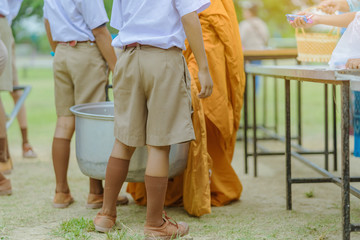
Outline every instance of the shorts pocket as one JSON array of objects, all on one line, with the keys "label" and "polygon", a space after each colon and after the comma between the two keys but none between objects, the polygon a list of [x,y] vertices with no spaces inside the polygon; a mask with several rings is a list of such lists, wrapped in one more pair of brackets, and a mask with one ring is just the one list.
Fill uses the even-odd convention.
[{"label": "shorts pocket", "polygon": [[190,89],[191,81],[191,77],[188,69],[186,61],[184,56],[182,54],[182,58],[184,69],[183,67],[184,71],[184,79],[187,89],[191,90]]}]

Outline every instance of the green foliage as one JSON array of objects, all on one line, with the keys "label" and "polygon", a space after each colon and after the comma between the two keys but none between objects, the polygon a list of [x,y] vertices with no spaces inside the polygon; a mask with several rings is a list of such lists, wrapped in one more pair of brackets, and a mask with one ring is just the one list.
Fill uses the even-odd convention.
[{"label": "green foliage", "polygon": [[37,42],[37,51],[42,53],[46,53],[49,54],[52,50],[50,44],[49,45],[48,39],[46,35],[41,35],[43,36],[39,36]]},{"label": "green foliage", "polygon": [[6,235],[5,229],[5,225],[0,224],[0,240],[8,240],[9,239]]},{"label": "green foliage", "polygon": [[77,239],[85,240],[90,239],[90,235],[87,233],[95,230],[92,220],[88,219],[80,218],[74,218],[67,221],[63,221],[60,225],[61,226],[52,233],[56,236],[61,237],[62,237],[67,240],[79,240]]},{"label": "green foliage", "polygon": [[[301,6],[295,6],[292,1],[288,0],[276,0],[278,1],[270,0],[254,0],[250,2],[255,2],[260,6],[258,14],[260,18],[266,22],[270,30],[271,37],[294,37],[294,29],[287,23],[285,15],[291,13],[302,10],[314,5],[318,4],[318,0],[306,0],[298,1]],[[234,0],[234,2],[238,19],[239,22],[243,20],[242,13],[241,2],[246,0]]]},{"label": "green foliage", "polygon": [[305,196],[308,198],[313,198],[314,197],[314,193],[312,189],[311,191],[305,193]]},{"label": "green foliage", "polygon": [[136,233],[131,233],[131,231],[130,229],[127,229],[123,230],[117,230],[113,232],[110,232],[106,234],[108,240],[140,240],[144,239],[143,235],[135,234]]},{"label": "green foliage", "polygon": [[[123,224],[119,224],[117,225],[121,225],[121,230],[119,230],[111,231],[106,234],[107,238],[107,240],[143,240],[144,238],[145,237],[141,234],[136,233],[131,229],[125,225]],[[184,238],[175,236],[170,239],[172,240],[179,240],[184,239],[182,240],[189,239],[187,236],[183,237]]]},{"label": "green foliage", "polygon": [[29,1],[25,0],[22,4],[18,14],[16,18],[13,20],[13,24],[14,24],[24,18],[26,18],[34,15],[40,18],[42,18],[43,14],[43,10],[44,0],[33,0]]},{"label": "green foliage", "polygon": [[[107,13],[109,19],[111,19],[111,13],[113,2],[113,0],[104,0],[104,3],[105,9]],[[107,28],[108,28],[111,34],[117,34],[118,30],[115,29],[110,26],[110,22],[107,23]]]}]

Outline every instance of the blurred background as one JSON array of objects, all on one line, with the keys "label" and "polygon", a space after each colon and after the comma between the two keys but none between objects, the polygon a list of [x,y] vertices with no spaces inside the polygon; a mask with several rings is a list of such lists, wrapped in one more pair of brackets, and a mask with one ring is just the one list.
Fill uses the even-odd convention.
[{"label": "blurred background", "polygon": [[[286,21],[285,14],[292,13],[318,4],[321,0],[262,0],[242,1],[238,0],[233,2],[236,9],[238,21],[240,22],[244,19],[243,8],[249,5],[249,3],[258,5],[258,17],[262,19],[267,25],[270,33],[269,46],[273,48],[280,47],[296,47],[296,43],[294,37],[294,31]],[[25,0],[22,5],[19,14],[13,22],[12,26],[17,45],[16,51],[18,55],[49,55],[50,51],[50,47],[48,43],[43,24],[42,14],[43,0]],[[105,7],[110,18],[112,4],[113,0],[104,0]],[[112,34],[116,34],[116,30],[109,28]]]}]

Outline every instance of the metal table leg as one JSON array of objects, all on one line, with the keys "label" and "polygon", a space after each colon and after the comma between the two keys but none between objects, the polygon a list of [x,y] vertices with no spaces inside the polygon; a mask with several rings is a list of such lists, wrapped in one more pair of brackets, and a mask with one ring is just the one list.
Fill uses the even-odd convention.
[{"label": "metal table leg", "polygon": [[333,110],[333,154],[334,160],[333,165],[334,171],[337,171],[337,164],[338,166],[337,159],[337,128],[336,111],[336,85],[333,85],[332,91],[333,97],[332,104],[333,108],[332,112]]},{"label": "metal table leg", "polygon": [[351,231],[350,216],[350,196],[349,167],[350,169],[349,162],[349,126],[350,122],[349,117],[349,111],[350,106],[349,102],[350,100],[349,93],[349,88],[350,82],[344,82],[341,86],[342,100],[342,111],[341,134],[341,142],[342,160],[341,158],[342,164],[342,204],[343,240],[349,240]]},{"label": "metal table leg", "polygon": [[325,170],[329,171],[329,151],[328,134],[328,84],[325,84],[324,86],[324,90],[325,102],[324,100],[325,107],[324,105],[325,111],[325,125],[324,123],[325,129],[325,134],[324,145],[325,143],[324,150],[325,166]]},{"label": "metal table leg", "polygon": [[254,167],[254,177],[257,177],[257,127],[256,110],[256,87],[255,89],[256,81],[256,77],[257,76],[253,75],[253,157],[254,163],[253,161]]},{"label": "metal table leg", "polygon": [[110,101],[109,93],[109,89],[113,87],[112,85],[106,85],[105,89],[106,97],[106,101]]},{"label": "metal table leg", "polygon": [[285,135],[286,139],[285,153],[286,157],[286,200],[287,198],[286,205],[286,209],[288,210],[292,210],[292,200],[291,171],[291,130],[290,101],[290,80],[285,79],[285,101],[286,131]]},{"label": "metal table leg", "polygon": [[297,84],[297,94],[298,100],[297,98],[298,116],[298,143],[301,147],[302,143],[302,122],[301,105],[301,84],[300,80]]},{"label": "metal table leg", "polygon": [[[248,138],[247,134],[248,126],[248,93],[248,82],[250,82],[246,80],[244,94],[244,151],[245,169],[245,174],[248,174]],[[248,76],[246,76],[246,79],[248,79]]]},{"label": "metal table leg", "polygon": [[263,94],[263,127],[266,128],[267,124],[267,108],[268,110],[267,105],[267,77],[264,77],[263,86],[264,91]]},{"label": "metal table leg", "polygon": [[274,129],[275,133],[278,133],[278,94],[277,79],[274,79],[274,122],[275,124]]}]

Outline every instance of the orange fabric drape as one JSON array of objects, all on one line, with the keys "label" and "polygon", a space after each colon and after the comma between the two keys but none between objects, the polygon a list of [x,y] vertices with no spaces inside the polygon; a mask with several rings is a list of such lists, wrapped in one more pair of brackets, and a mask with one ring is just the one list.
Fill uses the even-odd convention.
[{"label": "orange fabric drape", "polygon": [[[187,49],[184,53],[192,79],[191,86],[194,112],[193,118],[196,140],[191,143],[187,168],[182,176],[177,177],[169,181],[168,190],[165,203],[166,206],[183,204],[187,212],[192,215],[199,216],[211,212],[211,205],[221,206],[240,198],[242,187],[241,183],[231,165],[236,141],[236,133],[239,125],[241,108],[243,103],[243,95],[245,84],[245,79],[241,41],[234,6],[232,0],[212,0],[209,8],[199,14],[204,40],[205,48],[214,85],[213,93],[208,99],[200,100],[196,97],[200,87],[197,74],[198,68],[194,57],[187,42]],[[138,204],[146,205],[146,195],[144,183],[128,183],[128,190]]]}]

